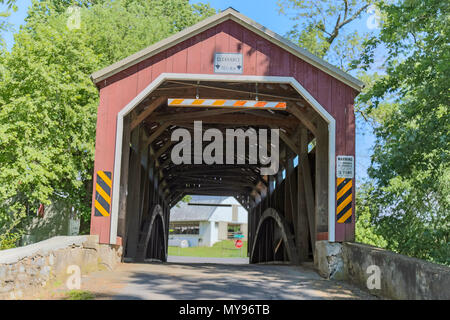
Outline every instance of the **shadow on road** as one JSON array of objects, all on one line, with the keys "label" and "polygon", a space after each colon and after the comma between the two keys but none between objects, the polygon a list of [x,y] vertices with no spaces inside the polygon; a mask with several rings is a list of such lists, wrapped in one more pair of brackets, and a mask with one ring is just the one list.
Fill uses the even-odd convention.
[{"label": "shadow on road", "polygon": [[97,299],[132,300],[151,299],[189,299],[210,300],[221,299],[258,300],[287,299],[291,300],[316,299],[373,299],[374,297],[360,290],[345,283],[322,279],[317,273],[312,270],[300,266],[276,265],[193,263],[186,262],[182,263],[168,262],[170,263],[160,263],[124,264],[121,270],[115,274],[116,280],[121,283],[120,288],[113,293],[105,293],[100,290],[94,293]]}]

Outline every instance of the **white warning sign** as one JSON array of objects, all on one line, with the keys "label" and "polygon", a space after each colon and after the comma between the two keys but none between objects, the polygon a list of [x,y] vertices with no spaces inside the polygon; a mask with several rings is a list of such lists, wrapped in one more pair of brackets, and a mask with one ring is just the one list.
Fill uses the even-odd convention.
[{"label": "white warning sign", "polygon": [[336,174],[337,178],[343,178],[352,179],[354,176],[354,157],[352,156],[337,156],[336,169]]},{"label": "white warning sign", "polygon": [[214,60],[214,73],[221,73],[242,74],[243,72],[243,58],[242,54],[238,53],[215,53]]}]

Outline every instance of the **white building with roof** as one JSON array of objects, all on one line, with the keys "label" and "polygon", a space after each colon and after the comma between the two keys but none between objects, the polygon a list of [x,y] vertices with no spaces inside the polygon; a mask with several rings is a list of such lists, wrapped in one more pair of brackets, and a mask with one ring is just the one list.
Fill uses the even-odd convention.
[{"label": "white building with roof", "polygon": [[248,214],[246,209],[242,207],[234,197],[214,196],[192,196],[190,203],[181,202],[176,206],[172,208],[170,213],[169,240],[169,245],[176,243],[179,240],[187,240],[190,246],[211,246],[218,241],[237,238],[233,237],[238,234],[244,236],[240,239],[247,241],[247,236]]}]

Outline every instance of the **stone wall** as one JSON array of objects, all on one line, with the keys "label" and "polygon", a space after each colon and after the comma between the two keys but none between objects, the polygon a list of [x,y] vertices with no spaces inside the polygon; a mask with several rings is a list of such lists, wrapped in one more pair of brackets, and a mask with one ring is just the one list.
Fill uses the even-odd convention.
[{"label": "stone wall", "polygon": [[376,247],[355,243],[330,243],[326,241],[318,241],[316,245],[316,267],[322,276],[331,279],[348,281],[373,294],[384,298],[395,299],[410,299],[414,300],[437,299],[450,300],[450,268],[448,267],[409,257]]},{"label": "stone wall", "polygon": [[27,246],[6,250],[0,251],[0,299],[16,299],[34,295],[44,288],[50,286],[54,283],[66,281],[68,275],[67,270],[69,266],[74,265],[78,266],[83,274],[99,270],[113,270],[121,260],[122,250],[121,246],[112,246],[98,243],[98,236],[59,236]]},{"label": "stone wall", "polygon": [[315,251],[317,252],[314,256],[314,262],[317,270],[321,276],[327,279],[333,279],[340,280],[344,278],[343,271],[342,244],[337,242],[332,243],[327,241],[317,241]]}]

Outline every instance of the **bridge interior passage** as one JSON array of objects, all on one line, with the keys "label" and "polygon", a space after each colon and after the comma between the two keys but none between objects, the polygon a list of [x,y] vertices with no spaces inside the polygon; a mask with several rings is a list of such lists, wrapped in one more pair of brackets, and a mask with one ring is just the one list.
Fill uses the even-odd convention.
[{"label": "bridge interior passage", "polygon": [[[122,237],[125,258],[135,261],[150,259],[165,261],[167,257],[168,232],[170,208],[177,204],[185,195],[218,195],[235,197],[249,213],[248,252],[251,263],[282,261],[296,264],[313,258],[315,240],[326,236],[328,231],[328,147],[329,139],[327,123],[297,89],[287,83],[181,80],[166,80],[156,88],[131,111],[124,118],[117,235]],[[276,110],[259,108],[168,106],[169,98],[188,99],[221,99],[275,101],[286,102],[286,109]],[[270,129],[279,129],[279,164],[275,174],[266,174],[260,169],[268,166],[266,158],[251,154],[252,147],[259,151],[254,140],[247,136],[244,150],[239,149],[238,141],[227,129],[261,133],[260,129],[266,129],[267,141],[257,140],[260,147],[267,151],[274,165],[274,155],[270,153],[278,138],[271,134]],[[174,150],[183,146],[179,141],[171,141],[175,130],[191,137],[190,152]],[[213,141],[217,148],[211,154],[224,160],[211,163],[201,157]],[[221,142],[204,134],[211,128],[224,137]],[[173,160],[172,151],[190,160],[180,164]],[[233,141],[234,153],[227,152],[227,141]]]}]

